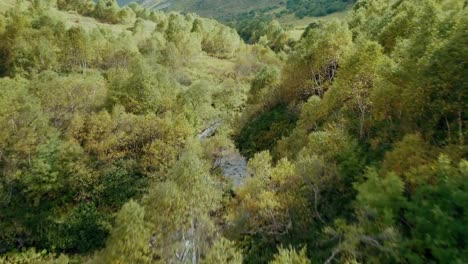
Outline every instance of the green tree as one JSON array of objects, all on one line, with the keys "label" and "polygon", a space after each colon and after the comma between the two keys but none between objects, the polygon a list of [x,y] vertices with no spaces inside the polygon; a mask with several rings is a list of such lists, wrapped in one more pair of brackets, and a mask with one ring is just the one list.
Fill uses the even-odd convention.
[{"label": "green tree", "polygon": [[99,19],[109,23],[113,23],[115,24],[120,22],[121,20],[122,13],[119,12],[120,8],[117,2],[117,0],[99,0],[96,4],[94,10],[94,16]]},{"label": "green tree", "polygon": [[107,94],[106,82],[98,72],[90,71],[87,75],[73,74],[64,77],[52,72],[48,72],[35,76],[31,83],[31,90],[40,100],[44,111],[48,114],[51,119],[52,124],[56,127],[66,129],[70,123],[74,115],[78,114],[82,115],[89,114],[102,108],[105,102]]},{"label": "green tree", "polygon": [[198,82],[193,84],[184,92],[180,94],[179,100],[180,104],[185,106],[184,109],[188,120],[192,123],[193,127],[197,128],[201,130],[207,127],[217,119],[218,119],[220,114],[218,110],[214,108],[213,98],[213,94],[216,92],[215,87],[213,87],[207,82]]},{"label": "green tree", "polygon": [[144,221],[145,211],[137,202],[131,200],[126,203],[118,213],[116,218],[116,222],[111,232],[109,239],[105,248],[94,257],[93,262],[104,263],[150,263],[151,261],[148,244],[150,240],[151,234],[148,224]]},{"label": "green tree", "polygon": [[38,100],[29,94],[27,88],[28,82],[23,79],[14,79],[4,78],[0,80],[0,105],[2,106],[0,110],[0,144],[2,151],[0,158],[0,162],[2,169],[2,196],[7,203],[11,197],[11,193],[7,190],[11,190],[13,182],[21,178],[23,169],[30,163],[32,156],[36,153],[38,145],[48,142],[49,134],[53,134],[54,131],[49,128],[47,118],[42,112],[40,104]]},{"label": "green tree", "polygon": [[216,240],[204,259],[201,263],[208,264],[239,264],[243,263],[243,259],[242,255],[236,247],[234,243],[222,237],[221,237]]},{"label": "green tree", "polygon": [[363,183],[354,185],[358,193],[356,199],[356,209],[357,223],[348,224],[342,219],[335,220],[334,226],[325,228],[325,232],[332,237],[339,237],[339,242],[328,257],[325,263],[330,263],[337,258],[344,262],[349,262],[366,260],[375,261],[383,259],[395,259],[397,250],[397,243],[399,238],[397,230],[394,226],[399,210],[405,206],[405,200],[403,196],[404,185],[400,178],[394,174],[388,174],[382,178],[374,169],[370,169],[365,173],[366,179]]},{"label": "green tree", "polygon": [[334,85],[326,95],[324,99],[324,105],[330,111],[338,105],[342,105],[342,110],[346,115],[350,115],[349,120],[358,124],[352,124],[350,129],[357,132],[361,140],[365,139],[372,115],[372,103],[370,94],[373,92],[374,88],[382,78],[380,72],[383,67],[387,67],[389,61],[382,52],[382,49],[379,44],[372,42],[364,42],[359,45],[356,50],[349,55],[343,65],[344,70],[340,72],[339,77]]},{"label": "green tree", "polygon": [[346,24],[338,21],[334,21],[320,27],[314,28],[308,31],[306,36],[303,37],[298,45],[290,55],[283,71],[283,79],[282,96],[286,101],[302,100],[306,100],[312,95],[317,95],[322,97],[329,88],[336,76],[338,71],[338,66],[341,64],[345,54],[347,54],[352,44],[352,37],[351,32]]},{"label": "green tree", "polygon": [[94,10],[94,2],[91,0],[58,0],[57,3],[57,7],[62,10],[71,11],[75,11],[82,15],[91,15]]},{"label": "green tree", "polygon": [[422,263],[430,261],[446,261],[454,263],[462,263],[466,258],[468,253],[466,249],[463,245],[466,243],[467,231],[466,227],[467,221],[466,211],[468,198],[467,193],[468,166],[466,160],[461,160],[458,166],[445,156],[441,155],[438,161],[433,163],[429,168],[423,169],[418,172],[414,172],[414,177],[422,177],[429,178],[424,185],[418,187],[405,208],[405,214],[406,228],[409,233],[406,240],[401,245],[402,257],[410,262],[418,263]]},{"label": "green tree", "polygon": [[62,48],[64,64],[70,69],[74,69],[77,68],[84,72],[88,69],[90,64],[93,57],[93,50],[89,48],[90,43],[89,36],[83,28],[79,27],[73,27],[66,32],[67,36],[65,40],[64,47]]},{"label": "green tree", "polygon": [[128,73],[122,70],[114,70],[109,75],[111,86],[109,95],[113,103],[123,105],[127,111],[137,114],[152,113],[162,113],[172,108],[178,92],[178,88],[173,79],[171,79],[166,69],[158,65],[149,65],[146,61],[140,60],[136,60],[131,66]]},{"label": "green tree", "polygon": [[294,248],[287,248],[279,247],[278,250],[279,252],[275,256],[274,260],[269,262],[271,264],[309,264],[312,262],[307,258],[306,253],[306,248],[302,248],[298,253]]},{"label": "green tree", "polygon": [[199,262],[199,256],[207,252],[209,239],[213,236],[213,224],[209,214],[215,211],[220,204],[221,194],[217,183],[209,172],[210,166],[200,157],[201,151],[199,144],[195,142],[187,145],[186,149],[170,171],[166,181],[153,185],[144,200],[147,208],[147,217],[152,226],[155,242],[152,246],[153,255],[166,261],[175,260],[182,262],[190,260]]},{"label": "green tree", "polygon": [[[59,58],[59,39],[65,30],[64,25],[57,20],[44,15],[41,11],[33,11],[27,12],[22,10],[19,5],[15,9],[6,13],[8,23],[5,26],[5,31],[2,36],[2,45],[0,45],[1,53],[4,59],[2,63],[3,72],[12,76],[16,74],[25,76],[45,70],[52,69],[54,70],[58,68]],[[38,12],[39,14],[33,13]]]},{"label": "green tree", "polygon": [[2,255],[0,258],[0,263],[6,263],[19,264],[26,263],[49,264],[66,264],[70,263],[70,259],[65,255],[62,254],[58,256],[54,254],[51,254],[44,250],[39,252],[34,249],[30,249],[19,253]]}]

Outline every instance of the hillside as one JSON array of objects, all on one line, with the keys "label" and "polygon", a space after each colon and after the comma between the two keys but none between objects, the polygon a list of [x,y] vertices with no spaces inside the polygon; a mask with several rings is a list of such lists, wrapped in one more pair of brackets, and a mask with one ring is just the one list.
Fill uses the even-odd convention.
[{"label": "hillside", "polygon": [[164,12],[132,4],[121,8],[115,0],[42,0],[26,1],[7,0],[0,2],[0,264],[190,264],[433,263],[468,263],[468,119],[467,106],[468,8],[465,0],[360,0],[351,11],[335,12],[328,16],[298,18],[293,12],[283,16],[283,24],[264,12],[239,15],[242,19],[229,22],[239,29],[192,13]]},{"label": "hillside", "polygon": [[285,2],[281,0],[244,0],[240,1],[224,0],[212,0],[192,1],[194,2],[178,0],[172,1],[165,2],[170,5],[167,9],[188,12],[194,12],[199,14],[202,16],[216,18],[224,20],[234,17],[243,13],[247,13],[253,11],[260,11],[265,12],[271,10],[280,8],[285,6]]},{"label": "hillside", "polygon": [[[184,12],[193,12],[205,17],[214,18],[223,21],[231,21],[236,20],[252,12],[260,14],[269,14],[277,18],[280,18],[286,15],[291,14],[299,18],[308,17],[316,17],[323,16],[348,9],[355,1],[355,0],[262,0],[195,0],[139,0],[139,3],[149,8],[160,9]],[[127,0],[122,0],[119,4],[126,4]]]},{"label": "hillside", "polygon": [[[351,10],[355,0],[288,0],[259,0],[255,1],[251,0],[236,1],[228,0],[140,0],[137,2],[146,7],[155,10],[174,11],[188,13],[195,13],[203,17],[213,18],[235,28],[241,35],[244,40],[251,43],[258,41],[260,36],[254,36],[265,29],[260,29],[266,21],[279,21],[282,25],[284,30],[288,31],[288,37],[296,41],[311,23],[325,21],[336,18],[343,19]],[[128,0],[123,0],[118,2],[122,5],[128,4]]]}]

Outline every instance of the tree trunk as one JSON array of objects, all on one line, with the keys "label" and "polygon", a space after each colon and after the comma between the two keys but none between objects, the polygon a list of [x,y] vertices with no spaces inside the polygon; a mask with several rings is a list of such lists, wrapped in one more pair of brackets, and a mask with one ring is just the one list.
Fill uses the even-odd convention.
[{"label": "tree trunk", "polygon": [[458,114],[458,124],[459,132],[458,130],[459,138],[459,143],[462,147],[464,145],[463,128],[462,113],[461,109],[459,109]]},{"label": "tree trunk", "polygon": [[195,226],[193,218],[191,222],[192,240],[192,264],[197,264],[197,254],[196,243]]},{"label": "tree trunk", "polygon": [[360,124],[360,140],[363,140],[365,135],[364,131],[365,115],[365,111],[361,111]]},{"label": "tree trunk", "polygon": [[448,137],[448,141],[451,142],[451,131],[450,124],[446,115],[444,116],[447,128]]}]

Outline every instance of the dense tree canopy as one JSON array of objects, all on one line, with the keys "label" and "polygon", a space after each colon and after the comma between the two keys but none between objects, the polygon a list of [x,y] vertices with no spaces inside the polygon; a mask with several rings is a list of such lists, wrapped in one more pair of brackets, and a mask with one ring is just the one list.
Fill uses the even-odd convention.
[{"label": "dense tree canopy", "polygon": [[[464,0],[358,0],[348,20],[312,23],[297,42],[288,38],[287,28],[276,21],[264,21],[253,28],[245,23],[247,45],[235,30],[215,21],[194,15],[151,11],[134,3],[121,9],[116,1],[40,0],[28,2],[20,1],[13,7],[0,13],[0,263],[275,263],[467,263],[468,168],[466,143],[468,118],[466,110],[467,5]],[[305,1],[288,1],[288,5],[301,7]],[[353,1],[333,1],[339,8]]]}]

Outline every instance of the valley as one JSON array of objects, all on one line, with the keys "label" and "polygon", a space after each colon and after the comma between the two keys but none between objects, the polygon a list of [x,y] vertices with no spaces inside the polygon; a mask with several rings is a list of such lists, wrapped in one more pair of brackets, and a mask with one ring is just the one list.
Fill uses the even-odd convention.
[{"label": "valley", "polygon": [[[239,1],[227,0],[139,0],[140,4],[150,9],[182,12],[187,13],[193,12],[203,17],[212,18],[225,22],[232,22],[252,14],[265,15],[285,23],[292,23],[296,22],[302,25],[306,25],[303,20],[305,19],[325,17],[331,14],[338,13],[351,9],[355,1],[353,0],[310,0],[306,1],[302,0],[243,0]],[[119,0],[119,4],[123,6],[128,4],[132,1],[124,0]]]},{"label": "valley", "polygon": [[0,0],[0,264],[190,264],[432,263],[467,263],[468,161],[467,65],[468,49],[466,0],[330,0],[239,1],[225,0],[145,0],[135,4],[124,0]]}]

